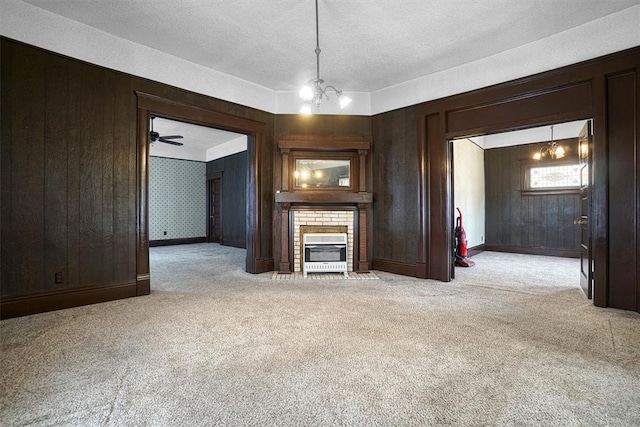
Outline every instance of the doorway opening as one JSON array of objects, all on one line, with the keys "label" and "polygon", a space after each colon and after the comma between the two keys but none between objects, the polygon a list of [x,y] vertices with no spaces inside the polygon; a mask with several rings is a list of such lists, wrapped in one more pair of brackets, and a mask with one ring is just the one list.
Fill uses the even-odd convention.
[{"label": "doorway opening", "polygon": [[137,103],[137,180],[136,191],[137,195],[136,206],[136,295],[145,295],[150,293],[148,196],[149,192],[149,145],[150,119],[152,115],[169,119],[240,133],[247,136],[247,145],[246,164],[247,170],[245,186],[246,190],[246,208],[245,212],[246,230],[246,271],[250,273],[260,273],[273,270],[273,258],[263,257],[262,238],[262,200],[260,196],[260,185],[262,174],[262,147],[266,124],[261,122],[196,106],[184,104],[156,96],[136,91]]},{"label": "doorway opening", "polygon": [[[158,246],[213,243],[246,249],[246,223],[247,135],[156,116],[152,116],[151,123],[149,155],[149,247]],[[152,270],[158,271],[159,266],[150,265]],[[223,226],[223,217],[230,218]],[[150,263],[154,262],[157,257],[150,257]],[[222,195],[225,188],[228,199]],[[223,175],[229,179],[223,181]]]},{"label": "doorway opening", "polygon": [[[451,218],[454,229],[457,217],[456,208],[460,208],[464,216],[464,224],[470,256],[482,251],[506,252],[581,259],[579,264],[576,260],[576,281],[579,277],[587,298],[592,298],[591,260],[588,218],[590,206],[589,193],[591,169],[589,163],[591,120],[586,119],[521,130],[495,133],[454,139],[450,141],[452,175]],[[535,153],[546,152],[552,141],[566,150],[565,155],[552,159],[547,156],[534,161]],[[451,277],[455,277],[456,268],[452,265]]]}]

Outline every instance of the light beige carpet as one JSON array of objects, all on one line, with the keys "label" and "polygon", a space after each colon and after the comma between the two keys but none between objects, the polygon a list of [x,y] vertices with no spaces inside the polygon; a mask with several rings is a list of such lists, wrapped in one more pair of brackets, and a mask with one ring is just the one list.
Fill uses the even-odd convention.
[{"label": "light beige carpet", "polygon": [[479,254],[474,269],[457,269],[457,279],[449,284],[376,272],[380,280],[271,280],[272,274],[252,275],[243,272],[245,251],[211,244],[152,248],[152,292],[149,296],[0,321],[0,426],[169,426],[202,425],[241,426],[388,426],[395,425],[429,426],[448,425],[471,426],[631,426],[640,424],[640,314],[594,307],[579,290],[577,260],[493,253]]}]

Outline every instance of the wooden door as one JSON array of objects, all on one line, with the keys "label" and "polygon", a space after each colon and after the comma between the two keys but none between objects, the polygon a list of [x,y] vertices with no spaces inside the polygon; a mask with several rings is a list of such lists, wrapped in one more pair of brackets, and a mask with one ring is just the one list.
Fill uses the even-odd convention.
[{"label": "wooden door", "polygon": [[208,240],[210,242],[222,243],[222,177],[217,177],[208,180]]},{"label": "wooden door", "polygon": [[592,171],[592,138],[591,121],[588,121],[584,126],[579,135],[578,140],[579,158],[581,175],[580,184],[580,218],[574,221],[575,224],[580,226],[580,282],[583,290],[590,300],[593,294],[593,264],[591,246],[591,228],[589,223],[589,219],[591,203],[590,190]]}]

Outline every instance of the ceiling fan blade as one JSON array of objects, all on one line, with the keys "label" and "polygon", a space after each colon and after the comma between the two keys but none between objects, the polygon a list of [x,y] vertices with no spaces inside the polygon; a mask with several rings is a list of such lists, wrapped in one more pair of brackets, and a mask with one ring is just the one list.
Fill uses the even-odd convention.
[{"label": "ceiling fan blade", "polygon": [[183,143],[169,140],[167,140],[163,137],[161,137],[157,140],[160,142],[161,142],[173,145],[180,146],[184,145]]},{"label": "ceiling fan blade", "polygon": [[184,137],[181,135],[172,135],[164,136],[164,135],[160,137],[164,139],[181,139]]}]

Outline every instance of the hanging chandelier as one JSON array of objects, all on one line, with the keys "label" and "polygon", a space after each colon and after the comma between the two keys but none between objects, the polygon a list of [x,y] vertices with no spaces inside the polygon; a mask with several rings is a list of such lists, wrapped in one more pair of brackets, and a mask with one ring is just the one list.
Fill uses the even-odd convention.
[{"label": "hanging chandelier", "polygon": [[540,160],[548,156],[552,159],[559,159],[564,157],[566,153],[564,148],[556,143],[553,138],[553,125],[551,125],[551,139],[549,143],[533,155],[533,160]]},{"label": "hanging chandelier", "polygon": [[316,47],[315,51],[316,55],[316,78],[309,81],[298,93],[304,102],[302,107],[300,113],[309,115],[312,114],[312,105],[314,104],[319,107],[323,99],[329,100],[328,90],[334,91],[341,109],[343,109],[351,103],[352,99],[342,93],[343,92],[330,85],[322,87],[324,80],[320,78],[320,61],[319,61],[321,50],[319,46],[318,2],[319,0],[315,0],[316,35]]}]

